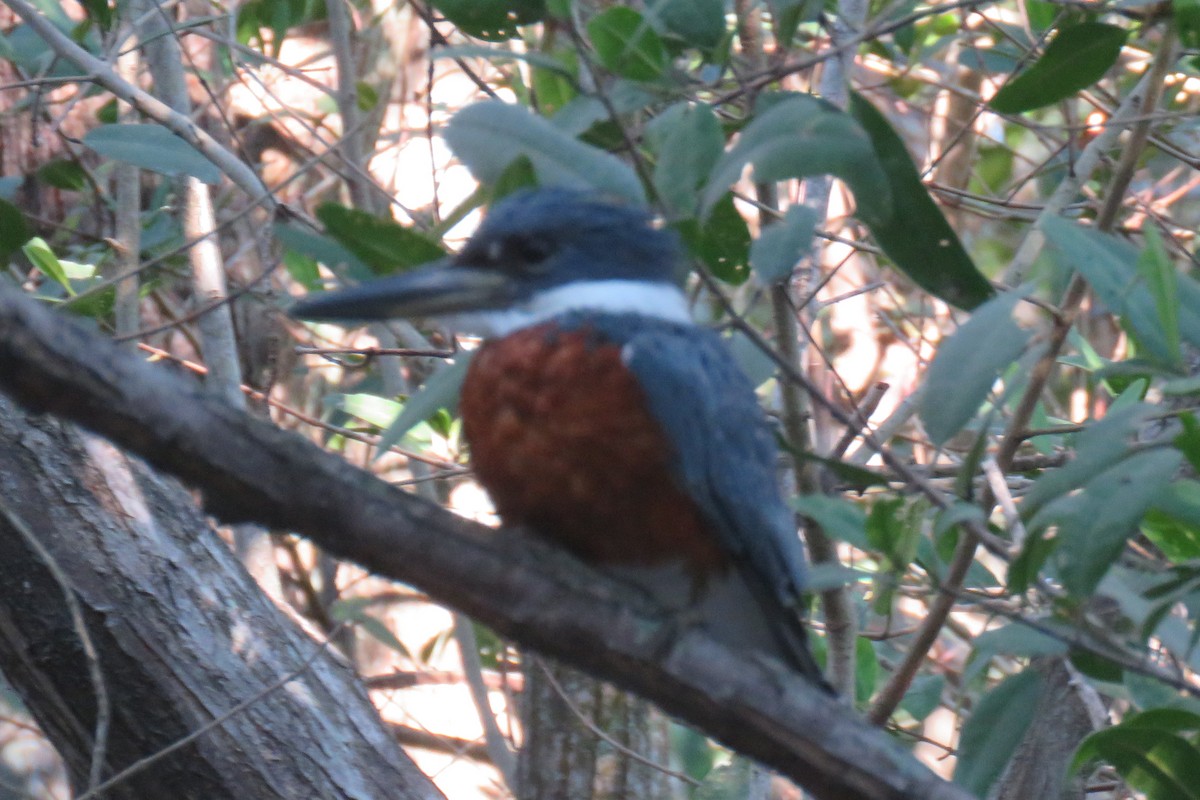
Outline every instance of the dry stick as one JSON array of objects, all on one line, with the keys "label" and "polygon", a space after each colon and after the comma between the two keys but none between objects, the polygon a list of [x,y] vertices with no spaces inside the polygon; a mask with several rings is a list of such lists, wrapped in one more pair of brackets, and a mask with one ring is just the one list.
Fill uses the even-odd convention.
[{"label": "dry stick", "polygon": [[[1131,93],[1122,102],[1103,132],[1090,143],[1076,163],[1076,171],[1059,186],[1016,254],[1011,275],[1021,276],[1040,252],[1045,240],[1039,228],[1044,221],[1058,214],[1100,163],[1101,156],[1114,145],[1128,118],[1137,117],[1142,120],[1134,124],[1135,146],[1125,147],[1121,161],[1134,164],[1146,139],[1150,122],[1144,118],[1144,108],[1157,104],[1167,67],[1171,61],[1168,52],[1173,48],[1166,42],[1153,68],[1145,74]],[[868,713],[868,719],[877,724],[885,722],[898,706],[953,608],[968,570],[974,559],[979,537],[966,528],[952,557],[945,576],[911,647]],[[1013,415],[996,457],[1000,471],[1007,471],[1022,440],[1019,434],[1027,425],[1074,320],[1075,313],[1084,296],[1086,284],[1077,274],[1066,291],[1044,354],[1033,370],[1029,383]],[[980,504],[986,509],[995,501],[990,489],[985,487]],[[1108,206],[1119,207],[1121,196],[1109,194]]]},{"label": "dry stick", "polygon": [[489,702],[488,690],[483,677],[483,668],[479,653],[479,648],[472,621],[464,613],[453,613],[453,635],[460,651],[463,674],[483,728],[487,753],[492,763],[501,774],[506,785],[515,790],[517,786],[518,768],[517,757],[501,732]]},{"label": "dry stick", "polygon": [[111,721],[111,704],[97,652],[84,620],[82,609],[70,580],[49,551],[23,521],[4,504],[0,502],[0,515],[36,554],[61,589],[73,627],[79,639],[87,661],[89,676],[96,698],[96,717],[88,779],[89,794],[96,792],[104,785],[101,781],[106,758],[107,743]]}]

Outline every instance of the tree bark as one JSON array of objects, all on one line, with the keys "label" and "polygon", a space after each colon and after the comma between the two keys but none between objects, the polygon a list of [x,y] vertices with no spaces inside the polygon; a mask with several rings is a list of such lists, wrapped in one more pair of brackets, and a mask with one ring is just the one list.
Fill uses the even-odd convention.
[{"label": "tree bark", "polygon": [[111,718],[100,779],[106,778],[210,725],[203,734],[102,793],[105,798],[405,798],[431,800],[441,795],[397,747],[352,670],[271,604],[212,530],[183,489],[102,440],[45,417],[34,417],[0,396],[0,612],[0,668],[63,757],[76,791],[87,789],[99,703],[77,627],[64,604],[63,580],[77,599],[93,648]]}]

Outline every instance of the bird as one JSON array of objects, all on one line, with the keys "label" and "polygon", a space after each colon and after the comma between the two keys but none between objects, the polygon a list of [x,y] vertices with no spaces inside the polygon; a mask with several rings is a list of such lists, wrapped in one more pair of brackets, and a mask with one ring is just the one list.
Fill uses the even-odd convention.
[{"label": "bird", "polygon": [[752,385],[717,332],[693,322],[679,279],[683,259],[678,237],[643,208],[615,201],[589,190],[547,187],[519,190],[496,202],[460,252],[421,268],[300,300],[289,311],[297,319],[340,322],[429,317],[449,321],[457,330],[482,336],[462,383],[459,411],[473,469],[506,526],[519,526],[553,542],[613,578],[643,590],[668,613],[702,629],[730,650],[754,650],[778,661],[832,694],[810,649],[803,613],[807,564],[792,513],[783,500],[777,479],[775,439]]}]

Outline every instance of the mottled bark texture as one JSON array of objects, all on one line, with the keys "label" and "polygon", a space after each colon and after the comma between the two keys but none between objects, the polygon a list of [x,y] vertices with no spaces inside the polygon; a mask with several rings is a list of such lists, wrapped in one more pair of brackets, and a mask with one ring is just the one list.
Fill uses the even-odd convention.
[{"label": "mottled bark texture", "polygon": [[1077,672],[1067,658],[1047,658],[1034,661],[1034,667],[1044,679],[1042,698],[1023,738],[990,796],[990,800],[1025,800],[1030,797],[1045,800],[1084,800],[1086,794],[1083,775],[1074,774],[1068,770],[1078,745],[1086,736],[1107,725],[1107,712],[1096,689]]},{"label": "mottled bark texture", "polygon": [[521,716],[525,737],[519,757],[519,796],[524,800],[551,800],[570,797],[574,800],[655,800],[674,796],[668,775],[654,765],[668,765],[669,750],[666,719],[644,700],[570,668],[528,654],[524,692],[521,697]]},{"label": "mottled bark texture", "polygon": [[[102,440],[47,417],[31,415],[0,396],[0,646],[0,668],[64,758],[76,790],[86,789],[97,703],[84,651],[67,611],[62,586],[19,528],[36,535],[77,598],[97,655],[112,714],[103,779],[198,730],[250,698],[262,696],[218,726],[103,794],[107,798],[407,798],[429,800],[442,796],[395,745],[353,672],[270,603],[207,524],[187,491]],[[263,693],[297,670],[295,679]]]}]

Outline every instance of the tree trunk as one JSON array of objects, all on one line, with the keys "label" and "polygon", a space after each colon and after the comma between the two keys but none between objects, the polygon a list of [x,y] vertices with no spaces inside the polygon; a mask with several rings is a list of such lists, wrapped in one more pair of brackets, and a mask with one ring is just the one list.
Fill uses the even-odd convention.
[{"label": "tree trunk", "polygon": [[[98,666],[111,715],[102,780],[202,729],[204,733],[104,792],[105,798],[408,798],[428,800],[442,796],[397,747],[352,671],[328,649],[308,637],[264,597],[178,484],[151,471],[102,440],[46,418],[25,413],[0,396],[0,631],[0,668],[63,757],[76,791],[87,787],[99,703],[89,669]],[[96,653],[94,665],[87,657],[64,598],[63,581],[74,595]]]},{"label": "tree trunk", "polygon": [[519,797],[523,800],[555,800],[560,797],[575,800],[654,800],[671,796],[666,774],[651,764],[667,764],[668,746],[664,718],[647,702],[579,672],[527,653],[521,712],[525,737],[519,756]]}]

